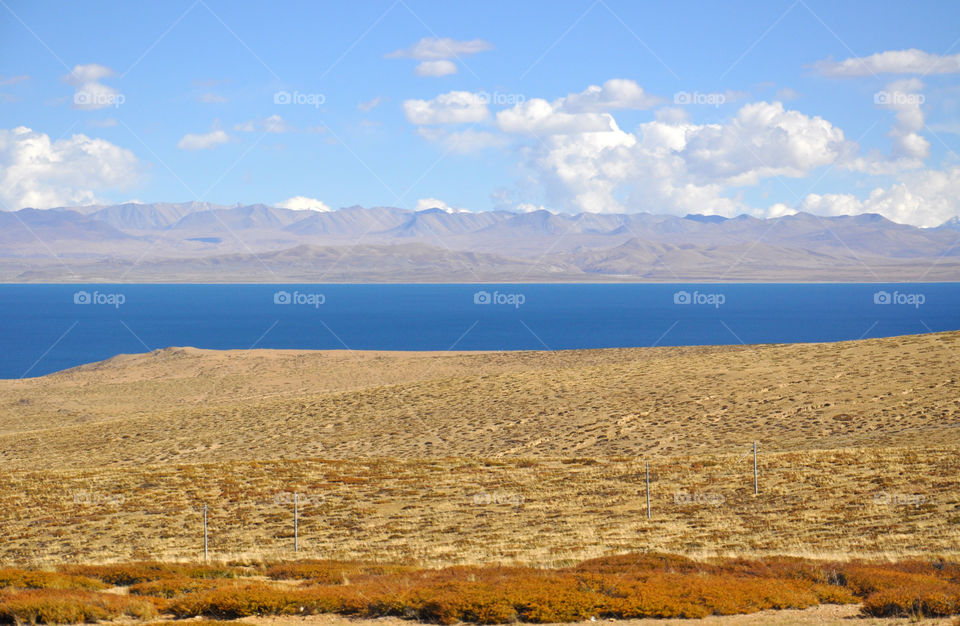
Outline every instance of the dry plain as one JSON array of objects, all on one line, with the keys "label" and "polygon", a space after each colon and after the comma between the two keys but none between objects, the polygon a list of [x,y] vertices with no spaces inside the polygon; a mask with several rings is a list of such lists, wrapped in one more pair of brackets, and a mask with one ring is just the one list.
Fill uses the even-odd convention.
[{"label": "dry plain", "polygon": [[[202,556],[202,509],[207,505],[211,559],[248,563],[310,558],[405,562],[432,568],[454,564],[517,564],[563,566],[603,555],[633,552],[677,553],[697,558],[790,555],[821,559],[960,558],[960,333],[939,333],[828,344],[660,348],[543,352],[446,353],[163,350],[119,357],[39,378],[0,382],[0,529],[0,562],[6,565],[49,567],[65,563],[196,560]],[[754,494],[752,442],[758,441],[759,494]],[[298,494],[298,551],[294,553],[293,494]],[[646,463],[650,468],[650,518],[647,514]]]}]

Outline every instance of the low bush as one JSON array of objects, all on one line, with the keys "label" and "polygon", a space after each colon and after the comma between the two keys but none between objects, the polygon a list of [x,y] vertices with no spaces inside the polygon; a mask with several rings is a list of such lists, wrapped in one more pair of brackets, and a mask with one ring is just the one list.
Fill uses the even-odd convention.
[{"label": "low bush", "polygon": [[171,563],[158,563],[142,562],[140,563],[96,565],[78,565],[62,567],[60,571],[70,574],[84,576],[97,579],[118,586],[123,586],[181,576],[191,578],[231,578],[242,574],[242,570],[235,568],[214,566]]},{"label": "low bush", "polygon": [[142,620],[155,617],[157,612],[153,603],[146,598],[133,598],[111,594],[82,591],[25,590],[0,594],[0,623],[21,624],[59,624],[91,622],[122,617],[130,617]]},{"label": "low bush", "polygon": [[189,578],[181,576],[152,581],[137,583],[130,586],[128,590],[131,595],[150,596],[169,599],[186,594],[215,588],[223,583],[223,580],[200,578]]},{"label": "low bush", "polygon": [[9,588],[32,589],[87,590],[106,589],[107,585],[98,580],[82,576],[36,570],[28,570],[4,568],[0,570],[0,589]]}]

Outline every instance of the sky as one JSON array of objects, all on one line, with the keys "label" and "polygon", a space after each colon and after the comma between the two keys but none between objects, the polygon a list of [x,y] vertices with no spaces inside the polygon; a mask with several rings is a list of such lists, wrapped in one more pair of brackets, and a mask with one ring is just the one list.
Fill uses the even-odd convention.
[{"label": "sky", "polygon": [[610,212],[775,217],[803,210],[823,216],[875,212],[902,223],[932,227],[960,214],[960,2],[817,2],[810,0],[749,2],[485,1],[257,2],[194,0],[159,3],[0,1],[0,210],[128,202],[262,203],[311,211],[357,205],[480,211]]}]

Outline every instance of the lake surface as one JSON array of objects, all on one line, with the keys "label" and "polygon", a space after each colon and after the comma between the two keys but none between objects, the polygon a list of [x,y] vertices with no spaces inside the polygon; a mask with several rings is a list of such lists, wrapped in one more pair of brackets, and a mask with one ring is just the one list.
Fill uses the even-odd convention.
[{"label": "lake surface", "polygon": [[190,346],[215,349],[281,348],[298,349],[475,350],[553,349],[833,341],[960,329],[960,283],[905,284],[682,284],[347,285],[0,285],[0,378],[36,376],[125,353],[143,352],[170,346]]}]

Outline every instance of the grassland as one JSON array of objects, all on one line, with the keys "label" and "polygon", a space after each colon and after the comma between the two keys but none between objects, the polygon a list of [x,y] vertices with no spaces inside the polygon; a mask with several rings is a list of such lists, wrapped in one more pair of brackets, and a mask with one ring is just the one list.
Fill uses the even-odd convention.
[{"label": "grassland", "polygon": [[[202,508],[208,507],[210,558],[250,566],[303,558],[407,564],[418,567],[479,566],[569,567],[583,560],[623,553],[669,553],[702,559],[800,557],[841,562],[857,559],[960,560],[960,332],[829,344],[502,353],[419,353],[165,350],[113,359],[36,379],[0,382],[0,565],[53,568],[69,563],[196,560],[202,557]],[[759,489],[754,493],[751,442],[759,441]],[[293,493],[299,501],[299,552],[293,550]],[[95,610],[129,614],[140,606],[106,605]],[[647,519],[646,462],[650,462],[650,515]]]},{"label": "grassland", "polygon": [[621,456],[659,458],[723,452],[738,453],[756,439],[769,451],[958,445],[960,333],[942,333],[831,344],[787,345],[511,353],[213,352],[179,348],[125,357],[38,379],[0,382],[0,461],[8,468],[69,468],[286,459]]}]

